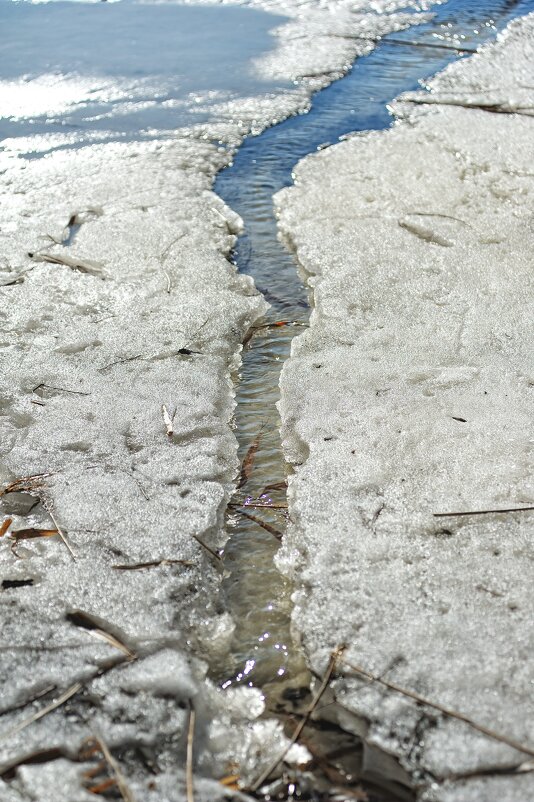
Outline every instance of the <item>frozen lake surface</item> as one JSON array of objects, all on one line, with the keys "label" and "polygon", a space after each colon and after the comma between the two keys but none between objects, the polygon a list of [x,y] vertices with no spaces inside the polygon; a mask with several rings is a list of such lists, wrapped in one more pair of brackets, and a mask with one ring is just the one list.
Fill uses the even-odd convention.
[{"label": "frozen lake surface", "polygon": [[274,46],[270,31],[284,20],[254,9],[214,6],[181,6],[172,4],[94,3],[59,2],[35,4],[0,0],[0,26],[3,34],[0,46],[0,139],[20,138],[3,144],[20,152],[37,153],[63,145],[80,145],[98,141],[146,140],[172,135],[178,127],[202,123],[215,116],[215,103],[270,92],[276,88],[254,68],[253,60]]}]

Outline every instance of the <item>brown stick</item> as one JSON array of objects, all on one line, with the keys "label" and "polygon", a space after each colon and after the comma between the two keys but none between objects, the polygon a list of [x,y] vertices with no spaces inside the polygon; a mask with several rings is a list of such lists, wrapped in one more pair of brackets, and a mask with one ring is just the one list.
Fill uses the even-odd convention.
[{"label": "brown stick", "polygon": [[258,525],[274,536],[277,540],[281,540],[283,536],[282,532],[266,522],[255,516],[248,513],[241,509],[236,510],[241,516],[245,517]]},{"label": "brown stick", "polygon": [[194,746],[194,737],[196,717],[196,713],[192,701],[190,701],[190,709],[188,730],[187,739],[186,768],[186,784],[187,802],[194,802],[193,768]]},{"label": "brown stick", "polygon": [[525,506],[517,508],[493,509],[483,510],[450,512],[440,513],[433,513],[433,516],[438,518],[443,517],[456,517],[461,516],[482,515],[489,514],[510,513],[534,510],[534,506]]},{"label": "brown stick", "polygon": [[288,504],[280,503],[269,504],[265,503],[259,503],[250,502],[238,506],[241,508],[268,509],[275,510],[279,509],[288,510]]},{"label": "brown stick", "polygon": [[248,790],[255,791],[267,780],[270,775],[283,760],[292,746],[296,743],[325,691],[330,681],[332,675],[346,647],[342,645],[336,648],[332,653],[325,673],[320,686],[305,714],[297,726],[290,739],[288,744],[283,751],[261,774]]},{"label": "brown stick", "polygon": [[430,700],[413,691],[402,687],[393,682],[389,681],[343,659],[343,661],[348,667],[361,676],[367,679],[413,700],[419,703],[436,710],[446,716],[463,722],[472,728],[494,740],[503,743],[524,754],[534,757],[534,748],[525,745],[508,736],[499,733],[487,727],[476,722],[464,714],[446,707],[436,702]]},{"label": "brown stick", "polygon": [[193,538],[211,555],[216,559],[219,561],[223,561],[220,555],[212,549],[202,540],[196,535],[193,535]]}]

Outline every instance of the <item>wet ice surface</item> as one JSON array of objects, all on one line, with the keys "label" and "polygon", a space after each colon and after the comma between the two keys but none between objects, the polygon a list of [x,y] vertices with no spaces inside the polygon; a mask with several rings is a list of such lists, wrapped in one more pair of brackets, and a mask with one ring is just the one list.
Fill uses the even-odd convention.
[{"label": "wet ice surface", "polygon": [[[345,641],[348,660],[532,747],[531,673],[528,660],[532,645],[530,513],[437,519],[431,513],[521,506],[534,498],[530,441],[532,337],[531,224],[533,109],[532,39],[534,15],[513,24],[497,45],[451,67],[429,83],[430,93],[411,94],[394,107],[402,122],[389,131],[363,134],[302,161],[295,171],[295,187],[277,196],[281,230],[307,272],[314,299],[311,329],[293,342],[292,356],[282,372],[282,412],[286,454],[300,466],[288,489],[293,522],[277,563],[300,583],[293,620],[317,673],[323,671],[332,648]],[[532,787],[532,776],[497,777],[528,759],[525,755],[408,700],[347,676],[334,684],[342,706],[366,721],[367,739],[399,757],[420,785],[421,800],[524,800]],[[340,712],[340,721],[350,728],[355,723]]]},{"label": "wet ice surface", "polygon": [[55,2],[37,5],[1,1],[0,9],[3,43],[0,52],[0,135],[8,149],[37,153],[54,147],[103,140],[153,139],[174,134],[175,128],[214,121],[213,104],[288,88],[284,79],[276,84],[263,78],[251,65],[252,58],[272,46],[271,30],[285,19],[255,11],[210,6],[201,8],[165,4],[153,5]]},{"label": "wet ice surface", "polygon": [[[97,733],[127,769],[129,783],[144,798],[183,799],[183,771],[189,702],[197,708],[195,761],[199,772],[219,777],[237,757],[241,774],[249,777],[282,741],[278,723],[252,724],[264,706],[259,691],[234,689],[223,695],[204,680],[206,665],[193,654],[215,663],[228,651],[234,625],[221,600],[219,563],[195,538],[215,550],[224,544],[223,516],[237,468],[231,380],[245,331],[267,308],[248,277],[240,276],[227,258],[242,222],[211,190],[213,178],[244,137],[308,105],[310,92],[340,74],[349,59],[372,46],[336,38],[341,24],[395,31],[409,24],[412,15],[352,13],[340,2],[340,15],[308,3],[310,22],[304,49],[294,24],[280,50],[288,68],[282,75],[280,61],[261,58],[269,31],[281,18],[240,11],[241,56],[235,51],[236,10],[216,10],[191,10],[190,31],[203,32],[196,15],[207,13],[223,41],[216,52],[222,77],[168,82],[177,62],[166,62],[168,73],[152,74],[153,53],[168,46],[169,33],[146,23],[157,18],[163,28],[186,12],[173,8],[124,6],[0,5],[0,12],[12,35],[2,43],[2,141],[0,192],[2,331],[2,486],[32,474],[45,474],[24,493],[2,497],[2,519],[13,517],[12,530],[53,528],[58,522],[76,557],[75,562],[60,536],[21,540],[12,551],[12,537],[1,537],[2,673],[0,747],[1,793],[9,800],[52,797],[59,781],[77,786],[88,761],[67,769],[60,756],[75,758],[84,739]],[[134,21],[145,45],[132,47],[140,61],[139,70],[128,71],[122,31]],[[23,757],[45,748],[55,749],[53,763],[11,770]],[[17,731],[29,715],[43,710],[70,688],[73,697],[26,728]],[[93,639],[90,627],[77,625],[80,610],[116,641]],[[91,71],[85,42],[92,37],[107,44]],[[320,18],[335,34],[335,44],[327,49],[318,36]],[[95,21],[110,13],[105,35],[95,37]],[[315,39],[317,76],[305,79]],[[216,799],[215,790],[197,788],[198,798]],[[123,648],[138,656],[130,662]]]}]

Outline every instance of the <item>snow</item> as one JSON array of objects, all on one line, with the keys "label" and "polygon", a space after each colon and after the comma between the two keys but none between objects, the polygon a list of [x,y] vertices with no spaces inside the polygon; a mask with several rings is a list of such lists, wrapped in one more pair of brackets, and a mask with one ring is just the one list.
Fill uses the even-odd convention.
[{"label": "snow", "polygon": [[[534,14],[512,23],[494,45],[452,66],[429,83],[429,91],[403,97],[393,106],[400,119],[389,131],[364,133],[304,159],[295,170],[295,186],[276,195],[281,235],[296,254],[314,295],[310,330],[295,339],[281,378],[284,448],[296,471],[288,489],[292,524],[277,561],[281,569],[297,580],[293,625],[316,672],[323,672],[333,647],[347,643],[345,659],[533,748],[532,653],[533,579],[530,513],[435,518],[433,513],[514,507],[533,503],[531,427],[532,359],[532,232],[533,48]],[[340,705],[368,723],[366,741],[396,756],[420,787],[419,798],[434,802],[482,802],[491,799],[524,800],[530,776],[494,776],[529,759],[526,755],[382,687],[348,674],[335,685]],[[474,98],[518,109],[518,114],[496,113],[462,106]],[[489,777],[460,780],[453,777],[488,772]]]},{"label": "snow", "polygon": [[[248,278],[237,275],[229,256],[243,222],[211,191],[214,174],[227,165],[244,137],[309,106],[311,92],[343,73],[354,57],[372,47],[345,34],[379,35],[426,18],[397,11],[399,4],[338,4],[325,9],[320,3],[257,5],[272,16],[258,15],[249,35],[235,25],[237,11],[214,27],[220,50],[200,53],[190,82],[174,81],[174,61],[162,75],[151,73],[153,62],[169,52],[166,40],[151,48],[128,39],[129,51],[149,60],[129,72],[125,42],[115,51],[109,27],[101,26],[100,55],[87,48],[102,13],[120,29],[122,13],[137,21],[150,43],[151,30],[138,9],[123,5],[0,4],[1,15],[29,20],[5,40],[0,89],[3,140],[0,156],[0,284],[3,358],[0,426],[3,449],[0,470],[2,487],[24,476],[46,473],[38,489],[46,503],[35,506],[26,493],[1,498],[2,519],[13,516],[12,529],[62,527],[76,560],[59,537],[22,540],[13,551],[8,534],[0,542],[2,636],[0,642],[3,682],[0,694],[0,773],[45,746],[73,759],[83,741],[97,730],[119,757],[139,798],[182,799],[188,703],[198,706],[197,758],[200,773],[222,776],[232,755],[244,777],[251,777],[284,741],[279,724],[257,720],[262,708],[256,692],[245,693],[238,707],[207,679],[207,662],[215,666],[228,649],[234,626],[220,599],[220,565],[196,539],[216,550],[225,544],[224,513],[237,471],[232,374],[238,366],[242,337],[267,306]],[[81,801],[78,767],[58,760],[19,768],[14,779],[0,780],[1,799],[52,799],[59,785]],[[109,641],[98,640],[66,616],[81,609],[138,657],[132,663]],[[79,681],[84,687],[56,710],[16,732],[28,715],[41,711]],[[291,19],[278,30],[278,56],[269,52],[268,30],[281,24],[280,13]],[[241,30],[243,52],[223,37]],[[214,63],[204,83],[200,66],[212,55]],[[75,14],[84,14],[74,36]],[[218,798],[212,784],[204,798]],[[171,435],[163,412],[173,418]],[[153,781],[147,764],[160,773]]]}]

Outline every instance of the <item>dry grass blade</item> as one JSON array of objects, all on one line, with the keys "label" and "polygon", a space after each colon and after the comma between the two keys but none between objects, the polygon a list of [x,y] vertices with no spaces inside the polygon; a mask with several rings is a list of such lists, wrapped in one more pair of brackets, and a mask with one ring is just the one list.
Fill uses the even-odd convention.
[{"label": "dry grass blade", "polygon": [[62,705],[82,689],[83,685],[80,681],[71,686],[53,702],[43,708],[39,711],[30,716],[0,736],[0,742],[10,739],[31,724],[45,716]]},{"label": "dry grass blade", "polygon": [[22,540],[54,536],[59,534],[58,529],[27,528],[19,530],[15,530],[11,533],[11,537],[17,542]]},{"label": "dry grass blade", "polygon": [[109,749],[106,744],[100,736],[95,738],[95,739],[105,759],[113,772],[116,784],[120,792],[124,802],[136,802],[135,798],[129,787],[117,761],[113,757]]},{"label": "dry grass blade", "polygon": [[74,391],[70,389],[54,386],[49,385],[42,383],[33,388],[32,392],[36,392],[41,389],[47,389],[74,395],[88,396],[92,394],[87,392],[81,391]]},{"label": "dry grass blade", "polygon": [[22,701],[13,705],[13,706],[0,710],[0,717],[18,710],[22,709],[35,701],[57,689],[55,685],[49,685],[33,694]]},{"label": "dry grass blade", "polygon": [[248,450],[243,460],[237,488],[240,489],[247,483],[252,473],[256,456],[263,434],[264,423],[263,423]]},{"label": "dry grass blade", "polygon": [[53,504],[42,498],[41,497],[41,502],[43,506],[52,520],[62,541],[69,552],[73,561],[76,561],[76,556],[65,535],[58,523],[53,510]]},{"label": "dry grass blade", "polygon": [[165,558],[160,560],[138,563],[113,565],[112,569],[126,571],[147,569],[153,567],[173,565],[181,565],[185,567],[191,567],[196,564],[192,561],[177,559],[169,559]]},{"label": "dry grass blade", "polygon": [[202,540],[196,535],[193,535],[193,538],[212,556],[218,561],[222,561],[222,557],[216,552],[212,549]]},{"label": "dry grass blade", "polygon": [[420,695],[393,682],[384,679],[344,659],[342,662],[357,674],[372,682],[376,683],[408,698],[412,699],[418,703],[436,710],[446,716],[463,722],[472,728],[494,740],[503,743],[524,754],[534,757],[534,747],[530,747],[474,721],[474,720],[458,711],[451,709]]},{"label": "dry grass blade", "polygon": [[2,537],[8,530],[11,524],[13,519],[9,517],[5,519],[0,527],[0,537]]},{"label": "dry grass blade", "polygon": [[105,780],[87,788],[87,792],[97,795],[99,795],[113,787],[116,786],[116,782],[115,778],[109,778]]},{"label": "dry grass blade", "polygon": [[530,511],[534,510],[534,506],[524,506],[522,507],[518,507],[499,509],[478,510],[470,511],[463,511],[439,513],[433,513],[433,516],[438,518],[445,517],[454,517],[469,516],[493,514],[513,513],[517,512]]},{"label": "dry grass blade", "polygon": [[106,642],[123,653],[131,660],[136,659],[136,654],[125,644],[109,631],[105,630],[99,622],[91,616],[81,610],[77,610],[67,614],[66,618],[69,622],[86,631],[93,636]]},{"label": "dry grass blade", "polygon": [[293,733],[288,744],[280,755],[268,766],[251,786],[248,790],[255,791],[266,781],[271,774],[284,759],[290,749],[298,740],[301,734],[318,704],[327,687],[339,661],[346,647],[340,644],[332,653],[327,668],[320,685],[309,707]]},{"label": "dry grass blade", "polygon": [[273,503],[271,504],[265,503],[245,502],[241,507],[248,508],[260,509],[283,510],[288,510],[288,504],[284,503]]},{"label": "dry grass blade", "polygon": [[196,718],[196,713],[192,701],[190,701],[190,706],[189,721],[187,739],[186,768],[186,784],[187,802],[194,802],[193,766],[194,754],[194,738]]},{"label": "dry grass blade", "polygon": [[0,491],[0,496],[15,492],[34,492],[41,486],[43,479],[52,475],[53,473],[49,472],[23,477],[13,481]]},{"label": "dry grass blade", "polygon": [[283,533],[270,524],[262,520],[256,516],[250,514],[241,509],[238,509],[237,512],[244,517],[245,517],[258,525],[275,537],[277,540],[281,540],[283,537]]},{"label": "dry grass blade", "polygon": [[33,261],[40,262],[45,262],[53,264],[62,265],[81,272],[91,274],[99,277],[103,277],[102,264],[88,259],[84,259],[77,257],[72,257],[65,255],[55,255],[47,253],[32,253],[28,254]]}]

